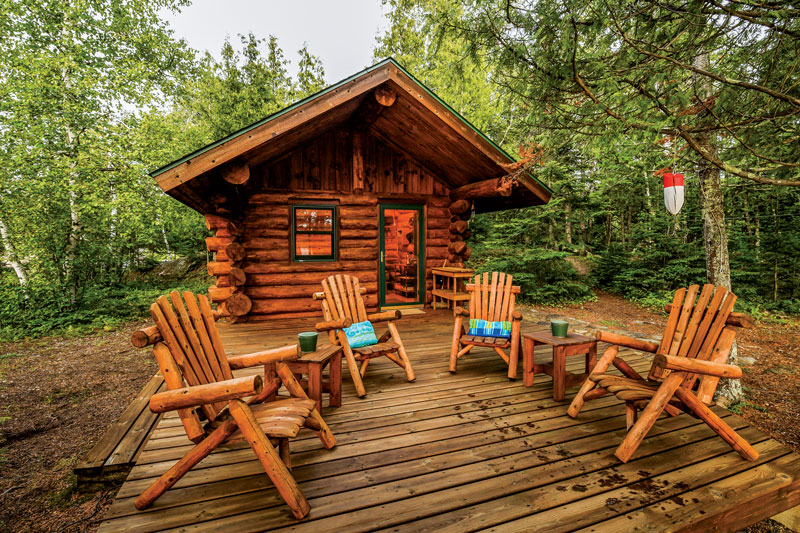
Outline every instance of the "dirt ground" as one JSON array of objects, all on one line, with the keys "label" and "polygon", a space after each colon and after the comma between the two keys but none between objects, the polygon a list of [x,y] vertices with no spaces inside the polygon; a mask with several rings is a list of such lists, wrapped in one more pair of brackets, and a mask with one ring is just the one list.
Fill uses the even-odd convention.
[{"label": "dirt ground", "polygon": [[[0,531],[95,531],[112,498],[115,488],[89,495],[76,494],[72,469],[78,458],[87,452],[156,371],[156,365],[150,351],[132,348],[129,341],[130,332],[144,323],[134,322],[116,330],[78,338],[51,338],[0,344]],[[800,362],[791,356],[800,352],[800,324],[758,324],[753,330],[740,333],[740,357],[754,357],[755,363],[745,367],[744,385],[747,391],[747,401],[741,408],[744,417],[769,434],[800,452],[800,428],[796,423],[800,416]],[[622,299],[598,292],[598,301],[578,306],[530,309],[531,319],[545,323],[551,317],[560,316],[606,329],[627,331],[642,338],[660,338],[666,316],[641,309]],[[751,533],[790,531],[769,519],[747,529]]]}]

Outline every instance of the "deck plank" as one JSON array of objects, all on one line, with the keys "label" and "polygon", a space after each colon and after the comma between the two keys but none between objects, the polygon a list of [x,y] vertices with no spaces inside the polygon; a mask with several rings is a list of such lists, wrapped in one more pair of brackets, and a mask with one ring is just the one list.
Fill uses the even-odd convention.
[{"label": "deck plank", "polygon": [[[660,419],[630,463],[622,464],[612,455],[625,433],[624,408],[612,397],[589,402],[577,421],[565,416],[568,402],[553,401],[550,377],[537,375],[534,388],[506,379],[503,362],[489,348],[476,348],[453,375],[447,369],[452,318],[448,312],[429,312],[425,315],[404,318],[399,325],[419,379],[408,384],[400,368],[375,360],[366,379],[368,394],[362,401],[345,375],[343,406],[323,413],[339,441],[336,449],[325,451],[312,432],[305,430],[292,443],[293,472],[313,510],[301,523],[294,520],[249,448],[242,443],[223,447],[204,460],[145,512],[135,511],[132,500],[191,447],[173,413],[165,414],[154,428],[99,531],[213,530],[372,531],[384,528],[395,531],[496,529],[506,531],[587,529],[607,531],[643,527],[679,529],[698,521],[741,527],[782,510],[780,503],[731,514],[736,498],[717,498],[718,491],[734,494],[750,484],[748,499],[761,502],[800,484],[800,457],[725,410],[714,408],[763,454],[757,463],[745,462],[700,421],[687,416]],[[275,324],[240,324],[221,327],[228,356],[288,342],[308,324],[283,321]],[[622,355],[637,371],[646,372],[650,360],[626,350]],[[577,371],[584,365],[579,357],[568,359],[568,366]],[[547,358],[547,347],[537,351],[537,361]],[[799,504],[791,496],[785,508]]]}]

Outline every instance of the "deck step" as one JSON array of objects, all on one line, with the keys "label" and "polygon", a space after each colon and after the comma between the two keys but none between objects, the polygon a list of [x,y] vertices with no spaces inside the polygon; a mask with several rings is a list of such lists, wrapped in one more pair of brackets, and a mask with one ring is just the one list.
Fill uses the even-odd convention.
[{"label": "deck step", "polygon": [[112,484],[122,483],[135,462],[137,456],[157,422],[160,415],[151,412],[148,406],[150,396],[164,389],[164,380],[160,373],[156,373],[147,383],[128,406],[117,421],[111,424],[97,443],[76,465],[73,470],[77,477],[78,490],[82,492],[92,492]]}]

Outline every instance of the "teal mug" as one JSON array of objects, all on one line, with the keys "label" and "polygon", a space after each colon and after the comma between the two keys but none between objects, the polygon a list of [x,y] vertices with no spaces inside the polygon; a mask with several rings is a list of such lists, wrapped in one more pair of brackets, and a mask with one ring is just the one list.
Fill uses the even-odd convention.
[{"label": "teal mug", "polygon": [[568,322],[563,320],[551,320],[551,331],[553,336],[562,338],[567,337]]},{"label": "teal mug", "polygon": [[303,332],[298,334],[298,339],[300,347],[301,352],[306,353],[312,352],[316,351],[318,336],[318,332]]}]

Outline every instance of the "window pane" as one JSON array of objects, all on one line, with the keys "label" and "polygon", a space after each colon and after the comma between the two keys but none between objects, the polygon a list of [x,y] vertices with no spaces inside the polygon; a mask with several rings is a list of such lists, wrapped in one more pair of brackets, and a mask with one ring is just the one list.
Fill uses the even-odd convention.
[{"label": "window pane", "polygon": [[297,257],[308,256],[333,256],[333,238],[332,234],[295,234],[295,254]]},{"label": "window pane", "polygon": [[295,229],[302,231],[332,231],[333,227],[333,209],[301,208],[295,209]]}]

